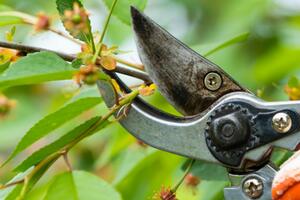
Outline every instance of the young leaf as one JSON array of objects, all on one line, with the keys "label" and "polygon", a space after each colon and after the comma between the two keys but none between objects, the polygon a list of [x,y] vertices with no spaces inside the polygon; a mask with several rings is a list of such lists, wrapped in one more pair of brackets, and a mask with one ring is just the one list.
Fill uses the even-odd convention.
[{"label": "young leaf", "polygon": [[12,159],[18,154],[40,139],[53,131],[65,123],[89,109],[93,107],[102,102],[102,99],[98,97],[86,97],[84,98],[80,98],[73,102],[68,104],[62,108],[55,112],[47,116],[34,125],[24,136],[19,143],[12,154],[10,155],[8,159],[4,164],[5,164]]},{"label": "young leaf", "polygon": [[[147,4],[147,0],[119,0],[117,4],[113,13],[114,17],[115,16],[124,23],[128,25],[132,24],[131,23],[130,6],[133,6],[139,9],[140,10],[144,10]],[[107,7],[110,9],[114,0],[103,0]]]},{"label": "young leaf", "polygon": [[54,178],[54,180],[50,186],[46,195],[45,200],[71,199],[74,200],[120,200],[122,199],[119,193],[111,186],[107,183],[96,176],[87,172],[79,171],[75,171],[71,172],[67,172],[59,175]]},{"label": "young leaf", "polygon": [[[90,21],[87,15],[88,15],[86,11],[85,11],[81,2],[82,1],[76,0],[56,0],[57,9],[61,17],[63,23],[67,31],[74,37],[88,43],[92,43],[93,37],[91,29]],[[77,13],[76,11],[72,13],[72,11],[74,11],[76,5],[78,5],[81,10],[81,14]],[[70,14],[67,13],[69,12]]]},{"label": "young leaf", "polygon": [[[102,118],[100,117],[94,117],[74,129],[54,142],[42,148],[34,153],[29,157],[26,159],[19,165],[15,168],[15,171],[24,171],[30,167],[34,165],[35,165],[48,156],[58,151],[63,149],[66,145],[74,141],[80,137],[86,131],[91,127],[98,121]],[[94,133],[103,128],[109,124],[109,121],[104,121],[96,128],[98,129],[92,130],[90,134]]]},{"label": "young leaf", "polygon": [[73,75],[76,70],[68,63],[61,58],[55,54],[50,52],[40,52],[36,53],[30,54],[14,63],[4,72],[0,76],[0,88],[5,88],[19,85],[34,84],[48,81],[61,80],[71,79]]}]

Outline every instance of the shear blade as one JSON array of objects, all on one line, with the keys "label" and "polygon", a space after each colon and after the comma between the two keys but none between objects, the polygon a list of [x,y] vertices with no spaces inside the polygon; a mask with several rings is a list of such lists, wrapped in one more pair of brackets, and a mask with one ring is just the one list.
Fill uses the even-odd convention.
[{"label": "shear blade", "polygon": [[[182,43],[148,17],[143,14],[135,8],[131,8],[133,26],[139,55],[146,69],[154,83],[158,86],[159,90],[178,111],[185,115],[193,115],[198,114],[205,110],[218,99],[228,93],[238,91],[246,91],[226,73],[216,65],[206,59]],[[216,91],[211,91],[206,88],[204,82],[205,76],[211,72],[217,73],[221,76],[222,82],[221,88]]]}]

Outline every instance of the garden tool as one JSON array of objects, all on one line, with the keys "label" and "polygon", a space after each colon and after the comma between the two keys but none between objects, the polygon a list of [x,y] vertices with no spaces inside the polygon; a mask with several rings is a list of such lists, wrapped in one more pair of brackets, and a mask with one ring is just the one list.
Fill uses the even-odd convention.
[{"label": "garden tool", "polygon": [[[272,102],[266,102],[259,98],[243,87],[218,66],[197,53],[178,40],[148,17],[132,7],[132,23],[139,55],[151,80],[155,83],[162,94],[184,117],[174,116],[159,110],[150,105],[139,97],[133,101],[124,118],[120,120],[121,125],[132,135],[143,142],[155,148],[192,159],[204,161],[221,165],[227,168],[231,183],[230,187],[224,189],[225,200],[268,200],[272,199],[272,183],[277,170],[269,159],[275,147],[291,150],[295,150],[300,140],[300,101]],[[112,85],[104,82],[99,82],[98,86],[105,102],[109,108],[115,104],[116,94]],[[123,91],[127,93],[131,91],[114,72],[106,72],[117,81]]]}]

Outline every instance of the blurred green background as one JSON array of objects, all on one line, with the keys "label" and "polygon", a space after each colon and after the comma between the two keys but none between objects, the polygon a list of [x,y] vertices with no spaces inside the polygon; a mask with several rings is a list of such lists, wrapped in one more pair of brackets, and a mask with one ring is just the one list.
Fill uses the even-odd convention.
[{"label": "blurred green background", "polygon": [[[250,33],[248,40],[212,54],[209,58],[220,66],[244,86],[257,93],[263,98],[271,101],[288,99],[283,89],[291,76],[299,74],[300,58],[300,1],[293,0],[160,0],[149,0],[145,12],[156,21],[181,40],[200,53],[203,53],[212,46],[219,44],[235,36],[246,32]],[[81,143],[71,153],[71,161],[75,169],[87,170],[95,173],[114,185],[121,194],[124,200],[134,200],[149,199],[163,186],[174,186],[182,176],[183,172],[181,168],[186,159],[178,156],[139,145],[136,140],[116,123]],[[4,92],[7,96],[17,101],[17,106],[9,117],[0,121],[0,159],[4,160],[13,149],[19,140],[32,125],[45,115],[54,111],[60,107],[78,91],[77,86],[71,81],[65,81],[40,85],[13,88]],[[228,183],[224,169],[210,164],[198,163],[193,168],[192,172],[200,177],[201,183],[195,188],[183,184],[178,191],[178,200],[223,200],[222,190]],[[30,27],[19,24],[15,40],[27,44],[72,53],[79,52],[79,47],[51,33],[44,33],[34,34]],[[117,45],[123,50],[132,52],[123,56],[132,61],[138,61],[131,28],[113,16],[106,39],[106,44]],[[42,11],[52,16],[55,20],[52,24],[59,29],[64,30],[59,21],[54,0],[47,1],[41,0],[0,0],[0,4],[5,4],[17,10],[35,14]],[[101,0],[85,0],[84,4],[91,14],[94,31],[99,31],[108,12]],[[52,175],[66,170],[64,163],[59,160],[28,197],[30,199],[42,199]],[[83,121],[94,113],[105,113],[105,106],[101,105],[83,115],[56,131],[56,136],[61,134]],[[154,104],[158,105],[166,111],[174,113],[173,109],[165,102],[158,93],[147,99]],[[9,171],[17,161],[0,170],[0,181],[6,181],[14,175]],[[49,138],[36,144],[26,154],[30,154],[34,150],[54,139]],[[12,27],[3,27],[0,36],[4,41],[5,33]],[[128,80],[131,84],[136,80]],[[25,158],[25,153],[19,159]]]}]

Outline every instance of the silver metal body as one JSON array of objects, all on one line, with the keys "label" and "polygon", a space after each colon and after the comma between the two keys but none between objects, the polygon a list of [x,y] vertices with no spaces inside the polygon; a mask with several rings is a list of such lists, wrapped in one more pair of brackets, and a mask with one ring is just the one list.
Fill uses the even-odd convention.
[{"label": "silver metal body", "polygon": [[[190,158],[218,164],[239,171],[245,170],[244,163],[249,161],[260,166],[262,160],[269,161],[266,155],[274,146],[294,151],[300,140],[300,131],[286,134],[291,128],[293,122],[287,114],[282,113],[282,109],[292,111],[300,115],[300,101],[286,102],[265,102],[253,95],[248,90],[243,88],[219,67],[187,47],[150,19],[132,7],[133,26],[136,36],[136,40],[140,56],[151,78],[158,86],[161,92],[175,108],[189,117],[176,117],[160,111],[138,98],[134,100],[125,118],[119,120],[123,127],[131,134],[145,143],[155,148]],[[221,106],[233,102],[241,102],[260,110],[271,110],[275,113],[267,125],[283,135],[282,139],[276,139],[254,149],[246,151],[239,166],[230,167],[221,162],[213,155],[208,147],[205,133],[210,117]],[[260,169],[244,175],[230,175],[232,186],[224,190],[226,200],[249,200],[253,199],[264,200],[270,200],[272,181],[276,172],[272,165],[266,165]],[[104,81],[98,81],[98,87],[105,102],[109,108],[115,104],[116,95],[111,84]],[[113,73],[108,73],[116,79],[125,92],[130,92],[126,85]],[[245,129],[238,129],[240,134]]]}]

